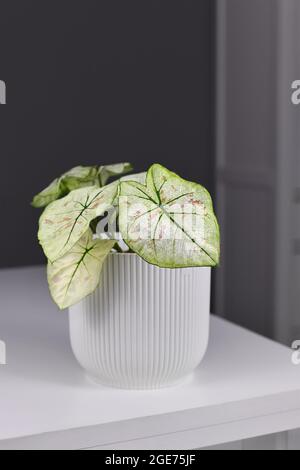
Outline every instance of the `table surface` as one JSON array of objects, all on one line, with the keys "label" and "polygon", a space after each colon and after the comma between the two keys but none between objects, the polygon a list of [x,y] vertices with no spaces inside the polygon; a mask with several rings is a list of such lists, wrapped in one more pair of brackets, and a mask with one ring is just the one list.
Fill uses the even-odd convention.
[{"label": "table surface", "polygon": [[0,271],[0,339],[7,343],[7,365],[0,367],[0,449],[185,449],[202,447],[290,429],[300,428],[300,368],[292,365],[291,350],[212,316],[209,350],[203,362],[189,381],[176,387],[153,391],[125,391],[107,388],[90,383],[72,355],[68,332],[68,312],[59,312],[49,298],[44,268],[26,268]]}]

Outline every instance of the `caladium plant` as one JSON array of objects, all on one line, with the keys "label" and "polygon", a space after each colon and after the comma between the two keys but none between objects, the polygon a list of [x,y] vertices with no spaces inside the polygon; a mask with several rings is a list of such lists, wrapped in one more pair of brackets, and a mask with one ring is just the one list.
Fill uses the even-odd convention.
[{"label": "caladium plant", "polygon": [[[220,232],[210,195],[204,187],[199,184],[187,181],[157,163],[152,165],[147,173],[125,176],[133,168],[128,162],[115,165],[87,167],[76,167],[58,178],[33,199],[34,207],[46,207],[40,219],[38,237],[48,261],[48,279],[50,291],[55,302],[62,309],[70,307],[92,293],[97,287],[101,278],[101,271],[106,258],[112,252],[128,252],[135,253],[149,263],[162,268],[213,267],[219,265],[220,251]],[[107,184],[110,177],[117,177],[117,181]]]},{"label": "caladium plant", "polygon": [[41,208],[45,207],[54,201],[65,196],[72,191],[80,188],[93,186],[97,187],[101,187],[105,186],[109,178],[123,174],[128,173],[133,169],[130,163],[122,163],[118,164],[99,166],[86,167],[80,166],[76,167],[67,172],[60,177],[55,179],[49,186],[37,195],[34,198],[32,202],[33,207],[37,208]]}]

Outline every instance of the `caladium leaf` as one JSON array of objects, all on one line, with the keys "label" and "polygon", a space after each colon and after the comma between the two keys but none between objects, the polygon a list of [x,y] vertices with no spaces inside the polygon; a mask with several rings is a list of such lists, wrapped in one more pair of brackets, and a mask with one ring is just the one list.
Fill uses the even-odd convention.
[{"label": "caladium leaf", "polygon": [[[141,173],[129,175],[124,176],[119,179],[118,182],[129,181],[137,182],[143,184],[147,183],[146,182],[146,178],[147,174],[148,173],[144,172]],[[109,219],[110,223],[112,223],[118,218],[119,204],[119,191],[118,191],[115,198],[113,205],[114,209],[110,215]]]},{"label": "caladium leaf", "polygon": [[62,197],[63,193],[60,180],[56,179],[45,189],[37,195],[34,198],[32,202],[32,206],[36,208],[41,208],[45,207],[51,203],[52,202]]},{"label": "caladium leaf", "polygon": [[130,172],[133,168],[131,164],[129,163],[121,163],[117,164],[101,166],[99,167],[98,174],[100,185],[101,186],[105,186],[110,178],[120,176]]},{"label": "caladium leaf", "polygon": [[[141,172],[143,173],[134,174],[121,177],[118,181],[119,183],[121,182],[128,181],[137,182],[143,184],[147,183],[146,182],[146,178],[147,174],[146,172]],[[119,192],[118,192],[114,201],[115,213],[113,214],[113,218],[115,218],[118,216],[119,204]]]},{"label": "caladium leaf", "polygon": [[121,182],[126,181],[132,181],[137,182],[141,184],[145,184],[146,183],[146,179],[147,173],[145,172],[141,172],[143,173],[139,173],[130,175],[123,176],[120,180]]},{"label": "caladium leaf", "polygon": [[92,187],[72,191],[69,195],[64,198],[54,202],[47,207],[41,217],[38,237],[47,258],[52,262],[65,255],[78,241],[88,229],[91,222],[98,217],[103,215],[112,205],[118,190],[118,181],[102,188]]},{"label": "caladium leaf", "polygon": [[119,220],[120,230],[127,245],[145,260],[150,263],[165,268],[172,268],[202,266],[215,266],[219,263],[220,249],[220,238],[219,227],[213,209],[212,200],[207,190],[198,184],[186,181],[160,165],[153,165],[148,172],[145,186],[136,182],[125,181],[120,183],[119,214]]},{"label": "caladium leaf", "polygon": [[66,173],[60,178],[67,192],[70,192],[74,190],[79,189],[83,187],[91,186],[95,185],[97,174],[97,167],[95,166],[89,167],[79,166],[72,169]]},{"label": "caladium leaf", "polygon": [[112,240],[93,240],[93,234],[89,229],[68,253],[53,263],[48,263],[48,281],[51,294],[53,299],[60,309],[65,309],[77,303],[95,290],[99,283],[103,263],[116,242]]},{"label": "caladium leaf", "polygon": [[46,207],[48,205],[52,202],[67,195],[70,191],[84,187],[91,186],[95,185],[95,181],[97,181],[98,169],[97,167],[90,167],[78,166],[65,173],[61,177],[56,179],[45,189],[42,192],[35,196],[32,203],[33,207],[40,208]]},{"label": "caladium leaf", "polygon": [[32,204],[34,208],[44,208],[52,202],[65,196],[74,190],[86,187],[95,186],[102,187],[106,185],[109,178],[120,176],[129,172],[132,171],[132,165],[129,163],[122,163],[118,164],[101,166],[78,166],[65,173],[59,178],[55,179],[49,186],[40,193],[34,197]]}]

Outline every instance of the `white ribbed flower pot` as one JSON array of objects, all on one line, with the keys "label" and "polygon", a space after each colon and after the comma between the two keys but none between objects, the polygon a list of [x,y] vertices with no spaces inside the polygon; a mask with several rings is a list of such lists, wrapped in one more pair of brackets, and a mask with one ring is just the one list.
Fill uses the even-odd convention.
[{"label": "white ribbed flower pot", "polygon": [[71,308],[69,313],[71,342],[74,353],[78,361],[94,381],[110,386],[128,389],[154,389],[176,384],[184,380],[199,364],[203,358],[207,347],[209,334],[210,296],[211,268],[163,269],[150,265],[134,254],[111,254],[105,263],[100,286],[96,292]]}]

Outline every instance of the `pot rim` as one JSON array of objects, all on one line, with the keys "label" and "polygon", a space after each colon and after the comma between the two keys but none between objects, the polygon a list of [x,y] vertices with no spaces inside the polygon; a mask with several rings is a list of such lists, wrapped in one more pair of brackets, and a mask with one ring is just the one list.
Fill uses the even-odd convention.
[{"label": "pot rim", "polygon": [[188,270],[201,269],[212,270],[212,266],[192,266],[173,268],[162,268],[159,266],[155,264],[153,264],[147,261],[137,254],[135,253],[129,253],[123,252],[125,253],[115,252],[110,252],[108,256],[108,257],[112,257],[115,256],[128,258],[130,257],[134,257],[141,260],[144,263],[150,266],[151,266],[164,270]]},{"label": "pot rim", "polygon": [[118,252],[111,252],[110,251],[109,256],[111,255],[126,256],[132,256],[141,257],[135,253],[125,252],[122,253]]}]

